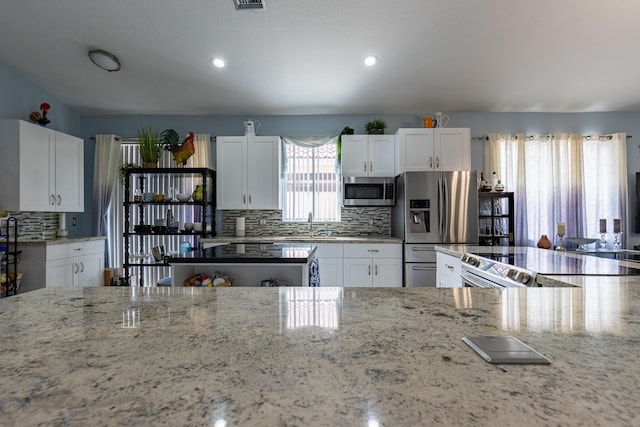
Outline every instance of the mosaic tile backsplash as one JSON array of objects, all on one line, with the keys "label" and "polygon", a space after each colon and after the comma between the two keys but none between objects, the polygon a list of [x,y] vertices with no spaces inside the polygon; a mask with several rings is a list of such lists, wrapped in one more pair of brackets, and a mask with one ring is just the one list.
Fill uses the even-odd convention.
[{"label": "mosaic tile backsplash", "polygon": [[[295,236],[308,234],[310,229],[309,222],[283,222],[281,210],[223,210],[221,214],[221,237],[235,237],[236,218],[245,217],[245,235],[250,236],[267,236],[271,235],[286,236]],[[390,208],[382,207],[370,208],[341,208],[341,222],[328,222],[314,221],[313,225],[314,235],[321,236],[327,235],[364,236],[390,236]],[[259,222],[264,219],[264,226]]]},{"label": "mosaic tile backsplash", "polygon": [[25,211],[15,212],[9,211],[8,216],[16,218],[18,227],[18,236],[22,238],[47,239],[55,239],[58,226],[58,220],[59,214],[54,212],[23,212]]}]

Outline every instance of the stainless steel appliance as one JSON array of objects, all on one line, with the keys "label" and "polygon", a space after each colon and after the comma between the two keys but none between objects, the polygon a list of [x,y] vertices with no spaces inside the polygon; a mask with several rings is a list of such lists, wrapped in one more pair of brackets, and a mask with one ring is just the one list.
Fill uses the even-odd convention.
[{"label": "stainless steel appliance", "polygon": [[406,287],[429,286],[436,286],[436,256],[434,244],[478,244],[478,216],[477,171],[461,171],[435,172],[406,172],[396,177],[397,203],[392,212],[392,236],[404,239],[404,283]]},{"label": "stainless steel appliance", "polygon": [[343,177],[343,206],[394,206],[396,203],[396,190],[395,177],[381,178],[383,177]]},{"label": "stainless steel appliance", "polygon": [[496,261],[497,260],[482,257],[471,254],[464,254],[461,259],[461,275],[464,287],[500,288],[513,287],[532,287],[539,286],[536,281],[536,273],[533,271]]}]

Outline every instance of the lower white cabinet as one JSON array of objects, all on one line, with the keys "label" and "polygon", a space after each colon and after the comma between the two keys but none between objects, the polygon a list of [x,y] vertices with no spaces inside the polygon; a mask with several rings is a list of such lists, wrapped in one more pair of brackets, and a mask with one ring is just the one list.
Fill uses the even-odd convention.
[{"label": "lower white cabinet", "polygon": [[402,255],[402,244],[381,243],[367,244],[355,243],[355,244],[344,244],[344,278],[343,282],[345,287],[402,287],[402,270],[403,266]]},{"label": "lower white cabinet", "polygon": [[95,241],[88,241],[50,245],[47,246],[46,255],[46,287],[79,287],[102,286],[103,282],[104,258],[104,240],[97,240]]},{"label": "lower white cabinet", "polygon": [[444,288],[462,287],[461,270],[461,259],[453,256],[439,252],[437,252],[436,255],[437,262],[436,281],[436,286]]},{"label": "lower white cabinet", "polygon": [[325,243],[316,243],[316,256],[319,262],[320,282],[321,286],[343,286],[343,244]]}]

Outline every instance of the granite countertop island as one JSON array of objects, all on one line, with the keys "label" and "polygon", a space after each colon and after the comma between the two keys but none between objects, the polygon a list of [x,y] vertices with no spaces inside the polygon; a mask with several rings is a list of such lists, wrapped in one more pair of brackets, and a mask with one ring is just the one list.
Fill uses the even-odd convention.
[{"label": "granite countertop island", "polygon": [[[116,425],[287,426],[562,425],[640,425],[639,381],[640,288],[629,286],[596,285],[585,288],[432,289],[428,288],[128,288],[44,289],[0,300],[1,357],[0,376],[0,415],[4,425]],[[493,365],[485,362],[461,341],[462,336],[513,335],[551,359],[551,365]]]}]

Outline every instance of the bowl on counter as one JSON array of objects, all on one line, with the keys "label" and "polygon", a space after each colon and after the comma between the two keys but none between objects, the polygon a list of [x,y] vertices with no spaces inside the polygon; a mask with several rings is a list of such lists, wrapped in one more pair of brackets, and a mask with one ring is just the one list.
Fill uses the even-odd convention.
[{"label": "bowl on counter", "polygon": [[177,199],[181,202],[188,202],[191,198],[191,194],[185,193],[180,193],[176,195]]},{"label": "bowl on counter", "polygon": [[567,241],[579,245],[577,249],[575,250],[578,251],[585,252],[586,250],[585,245],[591,244],[596,242],[599,239],[595,238],[591,238],[573,237],[566,237]]}]

